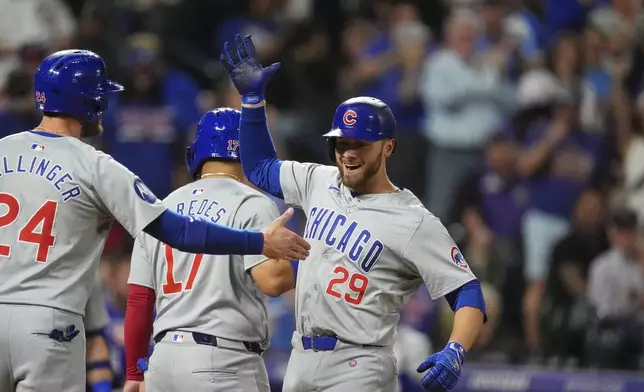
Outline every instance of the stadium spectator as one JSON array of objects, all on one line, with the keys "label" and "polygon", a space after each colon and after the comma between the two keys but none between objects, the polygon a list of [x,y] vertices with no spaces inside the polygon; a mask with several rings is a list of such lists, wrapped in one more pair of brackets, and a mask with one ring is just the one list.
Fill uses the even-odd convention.
[{"label": "stadium spectator", "polygon": [[589,352],[591,366],[606,368],[635,369],[639,368],[639,357],[642,352],[642,326],[640,317],[644,308],[644,256],[641,246],[638,242],[638,218],[636,213],[629,209],[619,209],[612,217],[609,229],[610,249],[596,258],[591,264],[587,294],[590,301],[595,310],[598,320],[597,324],[590,333],[591,339],[597,346]]},{"label": "stadium spectator", "polygon": [[10,72],[21,65],[20,58],[20,51],[27,46],[38,46],[43,47],[52,52],[69,47],[76,29],[76,22],[67,5],[61,0],[0,0],[0,86],[4,85]]},{"label": "stadium spectator", "polygon": [[171,70],[164,69],[159,57],[162,45],[157,36],[141,33],[131,37],[126,55],[126,69],[130,72],[124,81],[126,88],[122,97],[112,105],[112,110],[104,122],[106,131],[103,136],[104,149],[120,162],[139,176],[159,198],[163,198],[186,180],[184,164],[187,135],[199,119],[200,114],[197,104],[198,89],[187,75]]},{"label": "stadium spectator", "polygon": [[16,69],[9,74],[4,89],[4,101],[0,108],[0,138],[30,129],[38,125],[41,120],[41,114],[35,109],[33,99],[32,75],[29,71],[21,69]]},{"label": "stadium spectator", "polygon": [[485,143],[488,137],[502,126],[514,103],[513,94],[506,82],[506,70],[510,54],[504,48],[496,47],[486,52],[483,57],[475,56],[476,44],[481,32],[480,21],[474,13],[463,11],[453,14],[446,24],[446,45],[427,60],[420,89],[428,115],[425,124],[425,133],[432,146],[427,160],[429,180],[426,196],[428,208],[439,218],[447,221],[451,201],[458,185],[469,173],[480,165]]},{"label": "stadium spectator", "polygon": [[544,339],[544,355],[560,364],[583,364],[585,353],[584,349],[585,331],[589,322],[589,315],[586,291],[588,284],[588,272],[591,262],[600,254],[607,250],[609,245],[604,228],[604,209],[605,201],[602,193],[589,188],[581,194],[576,203],[572,216],[572,232],[556,244],[552,254],[543,307]]},{"label": "stadium spectator", "polygon": [[581,131],[578,119],[579,96],[577,91],[562,94],[552,120],[539,123],[529,129],[517,165],[520,174],[528,181],[531,197],[523,222],[525,257],[524,273],[527,285],[523,303],[525,336],[528,348],[536,354],[541,345],[539,328],[541,305],[551,252],[556,242],[568,234],[570,227],[569,219],[575,202],[584,188],[592,183],[599,183],[604,172],[603,135],[585,133]]}]

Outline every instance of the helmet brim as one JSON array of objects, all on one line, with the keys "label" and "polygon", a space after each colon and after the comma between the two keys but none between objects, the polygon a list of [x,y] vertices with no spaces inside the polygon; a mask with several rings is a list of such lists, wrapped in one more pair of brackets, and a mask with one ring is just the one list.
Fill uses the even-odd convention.
[{"label": "helmet brim", "polygon": [[323,138],[347,138],[365,141],[370,142],[374,142],[380,140],[387,139],[378,134],[374,134],[370,132],[360,132],[354,129],[347,128],[343,129],[339,128],[335,128],[330,130],[330,131],[323,135]]},{"label": "helmet brim", "polygon": [[107,80],[107,81],[101,84],[100,89],[105,93],[111,93],[123,91],[125,89],[124,86],[116,82],[111,80]]}]

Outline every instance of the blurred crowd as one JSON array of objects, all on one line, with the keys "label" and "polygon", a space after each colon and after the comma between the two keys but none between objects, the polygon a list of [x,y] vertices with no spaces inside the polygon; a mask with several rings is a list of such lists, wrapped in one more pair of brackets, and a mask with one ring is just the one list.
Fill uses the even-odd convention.
[{"label": "blurred crowd", "polygon": [[[34,127],[40,119],[32,100],[32,75],[40,60],[54,50],[75,47],[93,50],[105,58],[111,77],[126,85],[126,92],[110,104],[102,137],[86,141],[102,149],[136,173],[161,198],[188,181],[183,154],[202,113],[217,106],[240,107],[240,102],[218,60],[222,45],[236,34],[252,34],[262,63],[283,62],[267,91],[270,128],[282,159],[329,163],[320,135],[328,129],[335,106],[348,97],[363,95],[378,97],[390,105],[398,122],[397,150],[387,164],[393,183],[411,190],[445,223],[483,284],[489,319],[468,361],[533,364],[563,368],[643,369],[644,357],[642,348],[644,296],[644,249],[640,238],[644,209],[644,10],[640,0],[122,0],[0,0],[0,137]],[[403,308],[397,351],[405,391],[413,391],[418,377],[414,369],[435,346],[442,346],[451,328],[451,312],[443,300],[433,302],[423,289]],[[123,320],[132,240],[116,225],[105,249],[102,272],[111,324],[108,333],[116,375],[122,375]],[[267,357],[287,358],[294,324],[292,294],[269,300],[273,339]],[[300,214],[292,227],[301,230],[304,217]]]}]

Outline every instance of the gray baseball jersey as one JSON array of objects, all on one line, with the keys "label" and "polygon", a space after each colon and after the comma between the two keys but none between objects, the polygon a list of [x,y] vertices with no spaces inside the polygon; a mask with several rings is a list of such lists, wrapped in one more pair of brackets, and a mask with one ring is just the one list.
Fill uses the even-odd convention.
[{"label": "gray baseball jersey", "polygon": [[389,346],[394,345],[400,307],[423,281],[433,299],[443,296],[475,278],[453,240],[438,219],[425,209],[420,201],[408,189],[388,194],[355,195],[341,183],[338,168],[331,166],[285,161],[280,168],[280,181],[285,203],[303,209],[308,217],[303,237],[311,244],[310,256],[299,266],[296,289],[296,325],[298,333],[306,335],[334,335],[343,341],[366,345]]},{"label": "gray baseball jersey", "polygon": [[72,137],[53,137],[31,132],[23,132],[0,139],[0,277],[0,303],[39,305],[56,308],[83,315],[95,277],[95,271],[113,219],[118,220],[132,236],[136,236],[166,209],[141,180],[111,157]]},{"label": "gray baseball jersey", "polygon": [[[267,259],[261,255],[223,255],[219,256],[183,253],[172,249],[144,233],[137,238],[132,258],[129,283],[155,289],[157,314],[154,324],[154,334],[171,330],[179,330],[209,334],[233,340],[268,342],[266,298],[254,283],[248,271]],[[268,197],[253,189],[232,179],[222,178],[205,178],[180,188],[167,197],[163,202],[167,207],[183,215],[199,216],[229,227],[261,231],[280,215],[277,207]]]}]

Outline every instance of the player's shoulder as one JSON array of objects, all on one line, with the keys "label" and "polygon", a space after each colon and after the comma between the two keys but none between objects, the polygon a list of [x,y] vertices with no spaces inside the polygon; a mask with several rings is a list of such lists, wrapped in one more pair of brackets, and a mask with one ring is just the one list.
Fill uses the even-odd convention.
[{"label": "player's shoulder", "polygon": [[320,177],[339,178],[339,171],[337,166],[310,162],[302,162],[286,160],[282,162],[281,171],[290,171],[294,172],[298,171],[302,172],[303,171],[315,176],[316,177]]},{"label": "player's shoulder", "polygon": [[273,199],[260,191],[249,186],[245,184],[238,183],[239,191],[241,196],[240,207],[249,207],[258,209],[273,209],[276,211],[278,210],[277,206]]},{"label": "player's shoulder", "polygon": [[11,143],[15,141],[17,141],[24,140],[27,132],[19,132],[21,133],[16,133],[5,136],[1,138],[0,139],[0,144],[4,144]]},{"label": "player's shoulder", "polygon": [[417,231],[427,233],[439,230],[444,230],[444,226],[441,222],[440,219],[427,209],[423,203],[410,191],[406,189],[402,189],[395,199],[401,214],[405,215],[406,219],[411,222],[416,222]]}]

